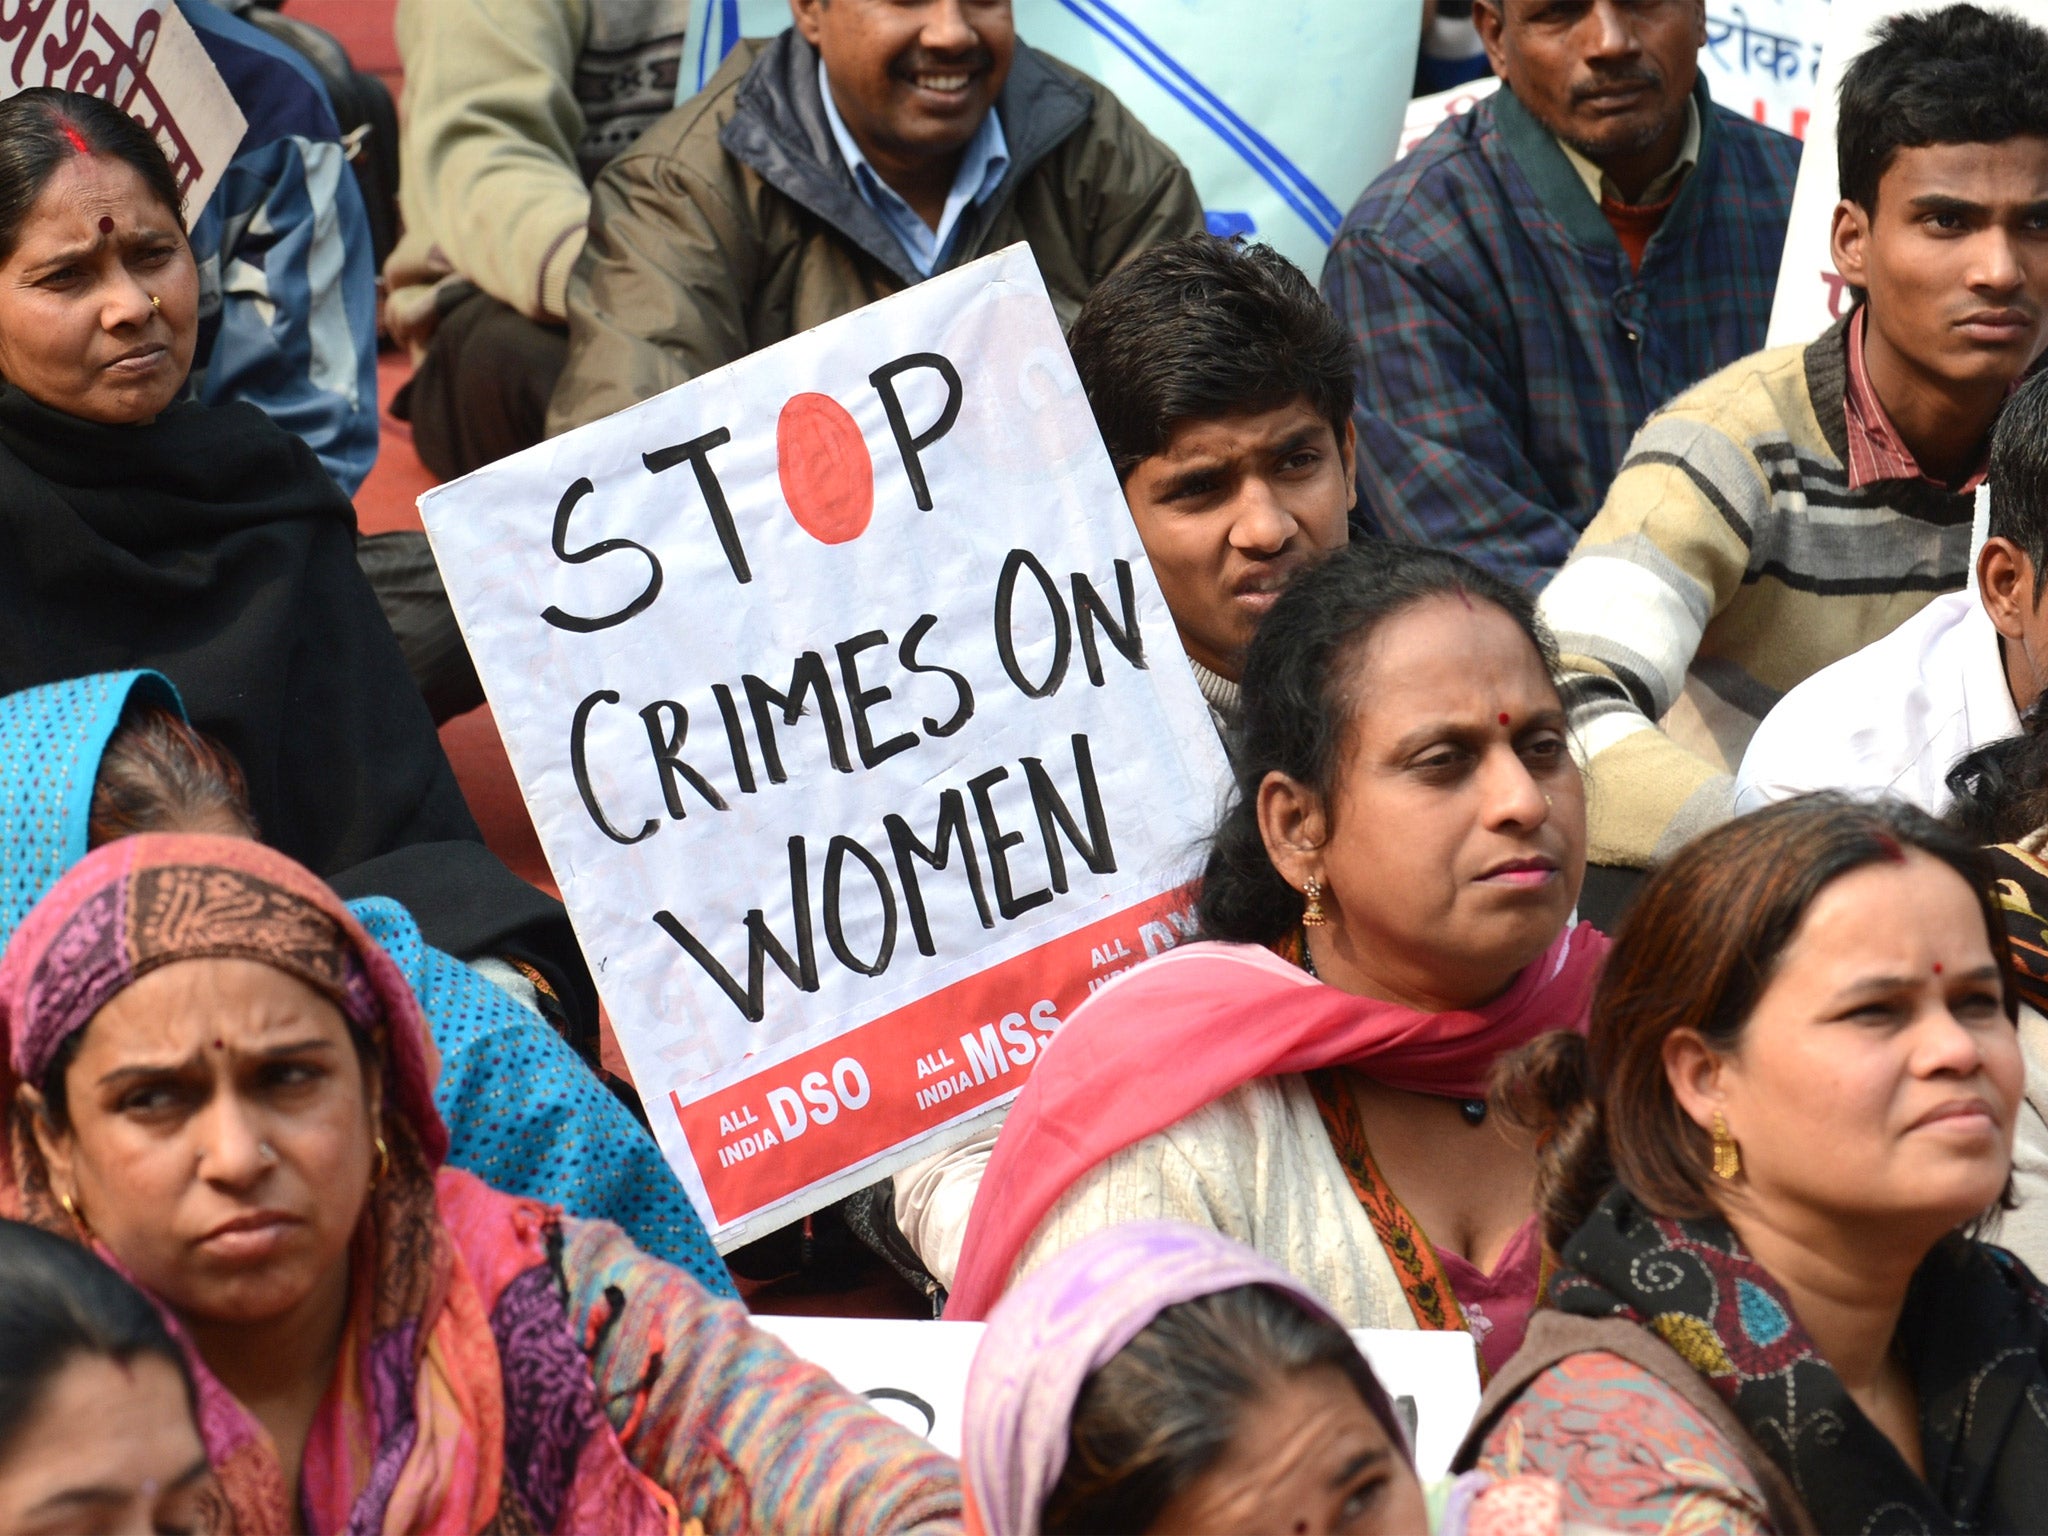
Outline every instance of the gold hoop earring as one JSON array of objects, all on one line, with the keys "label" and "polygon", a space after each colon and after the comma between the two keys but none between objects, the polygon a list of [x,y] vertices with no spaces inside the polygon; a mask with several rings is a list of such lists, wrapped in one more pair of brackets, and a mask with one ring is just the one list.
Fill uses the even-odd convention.
[{"label": "gold hoop earring", "polygon": [[1321,904],[1322,884],[1317,877],[1311,876],[1305,883],[1304,892],[1305,904],[1301,920],[1304,927],[1324,926],[1328,920]]},{"label": "gold hoop earring", "polygon": [[1739,1147],[1731,1135],[1724,1114],[1718,1110],[1714,1113],[1711,1133],[1713,1142],[1712,1155],[1712,1166],[1715,1176],[1724,1181],[1732,1181],[1740,1174],[1742,1165]]},{"label": "gold hoop earring", "polygon": [[374,1141],[374,1146],[377,1156],[377,1165],[371,1181],[373,1187],[382,1182],[388,1173],[390,1161],[390,1155],[385,1141],[380,1134]]}]

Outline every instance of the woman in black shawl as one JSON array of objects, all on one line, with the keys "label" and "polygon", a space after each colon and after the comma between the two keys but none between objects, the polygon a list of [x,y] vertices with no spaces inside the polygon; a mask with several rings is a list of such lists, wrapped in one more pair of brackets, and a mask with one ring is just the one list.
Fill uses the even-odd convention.
[{"label": "woman in black shawl", "polygon": [[193,719],[242,763],[265,840],[328,878],[348,896],[390,895],[409,907],[430,943],[466,958],[491,953],[534,964],[576,1018],[594,1021],[594,994],[560,906],[517,879],[485,849],[394,636],[354,557],[354,509],[301,440],[246,403],[204,408],[185,389],[198,329],[198,281],[173,173],[149,134],[115,108],[82,94],[35,88],[0,103],[0,694],[88,673],[151,667],[173,678]]}]

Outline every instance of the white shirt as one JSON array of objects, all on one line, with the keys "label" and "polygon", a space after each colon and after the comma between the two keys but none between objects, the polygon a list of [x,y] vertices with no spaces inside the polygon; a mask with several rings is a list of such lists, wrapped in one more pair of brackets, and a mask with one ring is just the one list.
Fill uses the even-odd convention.
[{"label": "white shirt", "polygon": [[1743,758],[1736,780],[1735,809],[1739,815],[1807,791],[1834,789],[1864,796],[1890,794],[1940,816],[1952,802],[1944,779],[1957,760],[1978,747],[2021,732],[2021,723],[2009,691],[1998,635],[1974,591],[1941,595],[1888,635],[1810,676],[1786,694],[1759,726]]}]

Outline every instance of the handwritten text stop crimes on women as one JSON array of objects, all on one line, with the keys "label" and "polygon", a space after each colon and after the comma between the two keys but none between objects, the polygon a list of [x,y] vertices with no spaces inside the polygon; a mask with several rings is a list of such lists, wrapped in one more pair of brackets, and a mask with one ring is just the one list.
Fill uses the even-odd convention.
[{"label": "handwritten text stop crimes on women", "polygon": [[[821,988],[813,915],[836,962],[860,976],[881,976],[897,951],[900,906],[919,954],[937,953],[918,866],[937,873],[959,858],[981,927],[990,930],[1066,893],[1071,883],[1063,841],[1095,875],[1118,868],[1087,738],[1078,732],[1069,739],[1079,803],[1078,816],[1039,757],[1019,758],[1050,886],[1020,890],[1009,860],[1028,833],[1003,827],[990,795],[1012,772],[999,764],[938,795],[935,817],[919,824],[893,811],[882,818],[886,849],[834,834],[824,850],[821,900],[813,907],[807,839],[792,835],[787,846],[793,932],[773,932],[760,906],[747,912],[744,984],[692,928],[664,909],[651,919],[713,980],[749,1022],[763,1019],[765,964],[770,961],[805,993]],[[625,846],[651,839],[664,823],[651,816],[636,828],[618,826],[603,807],[589,773],[586,735],[599,708],[635,708],[645,728],[649,771],[657,777],[669,820],[684,820],[692,808],[727,811],[730,805],[698,765],[707,749],[745,796],[787,782],[782,734],[813,716],[835,771],[868,770],[920,744],[920,734],[905,729],[878,741],[872,713],[895,693],[876,677],[890,651],[904,673],[943,678],[953,694],[950,713],[921,719],[924,737],[949,738],[969,722],[978,704],[969,678],[931,655],[943,640],[937,615],[923,612],[897,637],[876,628],[794,658],[786,682],[748,674],[711,685],[723,737],[685,752],[691,722],[684,705],[667,698],[627,702],[614,689],[596,689],[578,703],[570,725],[570,766],[584,809],[602,835]],[[991,612],[997,653],[1009,682],[1027,699],[1049,698],[1066,683],[1076,646],[1090,686],[1105,686],[1104,643],[1134,669],[1146,668],[1131,567],[1115,560],[1113,605],[1083,572],[1057,579],[1029,549],[1012,548],[1001,567]],[[826,396],[799,395],[784,407],[777,437],[783,492],[800,524],[828,544],[859,536],[872,503],[872,469],[852,418]],[[960,377],[946,357],[915,352],[874,371],[868,380],[880,398],[918,510],[934,509],[921,457],[955,425],[963,398]],[[633,555],[647,566],[641,592],[614,613],[583,617],[550,605],[541,617],[556,628],[585,634],[625,624],[650,608],[663,588],[663,569],[654,551],[630,539],[609,538],[572,548],[571,520],[595,486],[581,477],[562,494],[553,519],[552,551],[568,565]],[[711,457],[731,433],[723,428],[641,456],[653,475],[688,464],[733,578],[742,585],[754,578]],[[842,889],[850,877],[870,882],[880,911],[880,932],[871,954],[856,951],[842,920]],[[947,402],[930,426],[913,432],[894,384],[898,376],[927,369],[944,381]],[[1038,604],[1050,622],[1052,656],[1042,676],[1028,676],[1016,654],[1015,619]],[[852,510],[846,508],[849,459],[860,472]]]}]

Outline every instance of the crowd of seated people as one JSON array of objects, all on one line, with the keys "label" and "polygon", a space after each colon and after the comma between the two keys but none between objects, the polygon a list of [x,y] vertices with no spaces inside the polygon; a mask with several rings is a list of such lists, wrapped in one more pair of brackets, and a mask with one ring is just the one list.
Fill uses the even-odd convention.
[{"label": "crowd of seated people", "polygon": [[[1504,86],[1365,188],[1315,279],[1266,246],[1210,236],[1189,171],[1107,88],[1021,40],[1009,0],[792,0],[785,32],[736,46],[700,93],[682,91],[682,0],[402,0],[405,232],[375,300],[363,209],[319,75],[207,0],[177,0],[249,124],[220,190],[189,210],[152,135],[96,96],[39,87],[0,101],[0,1527],[0,1531],[1415,1532],[2021,1530],[2048,1504],[2048,841],[2048,387],[2031,377],[2048,339],[2048,31],[1972,4],[1901,6],[1841,74],[1831,260],[1854,305],[1819,337],[1763,351],[1800,147],[1709,98],[1703,0],[1470,0],[1422,23],[1468,29]],[[1040,267],[1133,524],[1231,768],[1199,869],[1196,936],[1114,977],[1071,1011],[1005,1117],[843,1202],[839,1218],[954,1319],[981,1323],[954,1461],[758,1327],[629,1091],[599,1073],[597,990],[563,911],[486,848],[435,730],[480,694],[425,540],[361,541],[350,501],[376,451],[375,325],[411,355],[404,411],[435,474],[465,473],[1020,240]],[[1467,1334],[1484,1394],[1446,1479],[1418,1475],[1415,1427],[1347,1330]]]}]

